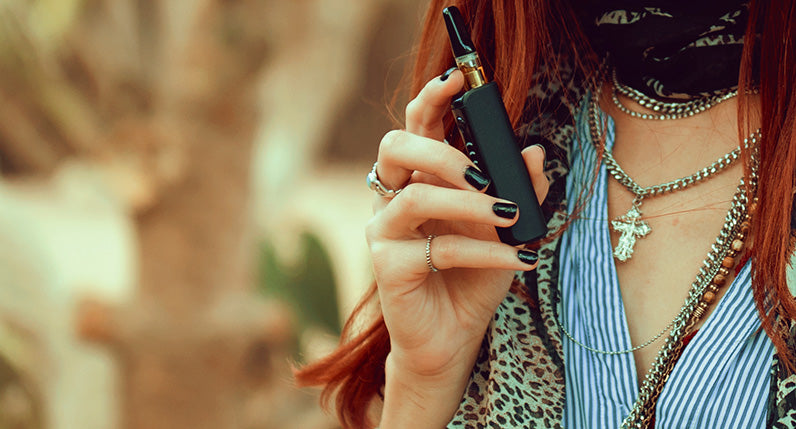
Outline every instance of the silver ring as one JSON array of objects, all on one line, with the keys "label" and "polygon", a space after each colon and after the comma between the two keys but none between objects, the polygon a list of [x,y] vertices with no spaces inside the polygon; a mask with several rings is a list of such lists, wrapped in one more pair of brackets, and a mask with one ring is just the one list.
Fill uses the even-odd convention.
[{"label": "silver ring", "polygon": [[431,272],[437,272],[439,271],[433,264],[431,260],[431,246],[432,240],[437,236],[432,234],[427,237],[426,245],[425,250],[426,262],[428,267]]},{"label": "silver ring", "polygon": [[374,191],[382,197],[391,198],[395,197],[404,188],[400,188],[395,190],[387,188],[380,180],[377,173],[377,168],[378,162],[375,162],[371,171],[366,177],[366,181],[368,188]]}]

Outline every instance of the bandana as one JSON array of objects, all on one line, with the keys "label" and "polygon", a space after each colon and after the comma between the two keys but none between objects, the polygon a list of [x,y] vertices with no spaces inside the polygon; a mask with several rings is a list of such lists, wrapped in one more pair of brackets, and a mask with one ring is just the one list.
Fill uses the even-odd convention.
[{"label": "bandana", "polygon": [[640,2],[636,0],[571,0],[584,30],[598,54],[606,58],[609,66],[615,68],[620,82],[655,98],[690,98],[719,93],[737,86],[745,31],[748,18],[748,1],[734,0],[701,0],[691,1],[677,0]]}]

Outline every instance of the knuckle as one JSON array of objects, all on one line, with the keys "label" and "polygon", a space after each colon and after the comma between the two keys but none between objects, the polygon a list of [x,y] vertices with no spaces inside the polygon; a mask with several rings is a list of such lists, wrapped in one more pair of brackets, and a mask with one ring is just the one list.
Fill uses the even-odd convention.
[{"label": "knuckle", "polygon": [[413,98],[406,106],[405,111],[405,115],[408,121],[412,119],[419,113],[420,107],[420,102],[418,98]]},{"label": "knuckle", "polygon": [[369,248],[371,256],[372,262],[376,265],[382,265],[378,262],[385,259],[384,255],[385,255],[387,251],[385,243],[380,241],[376,241],[378,242],[371,243]]},{"label": "knuckle", "polygon": [[426,200],[426,192],[425,187],[418,183],[412,183],[405,187],[395,199],[394,202],[398,203],[402,212],[413,213],[423,206]]},{"label": "knuckle", "polygon": [[394,152],[397,147],[401,145],[405,136],[405,132],[401,130],[391,130],[384,135],[380,143],[379,150],[380,158],[390,158],[390,154]]},{"label": "knuckle", "polygon": [[380,216],[373,216],[368,222],[365,229],[365,235],[372,261],[375,262],[382,259],[387,251],[387,242],[382,234],[382,227],[380,219]]},{"label": "knuckle", "polygon": [[378,221],[378,216],[372,216],[368,221],[365,228],[365,235],[367,243],[372,248],[374,244],[378,239],[378,233],[380,229],[380,225]]}]

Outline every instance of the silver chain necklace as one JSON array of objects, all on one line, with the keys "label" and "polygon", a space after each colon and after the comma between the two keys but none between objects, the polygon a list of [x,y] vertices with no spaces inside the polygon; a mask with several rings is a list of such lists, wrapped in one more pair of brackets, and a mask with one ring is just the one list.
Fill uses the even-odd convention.
[{"label": "silver chain necklace", "polygon": [[683,307],[675,318],[658,333],[647,341],[630,349],[618,350],[603,350],[594,348],[578,340],[566,329],[561,321],[556,317],[556,321],[559,327],[566,337],[575,344],[584,349],[594,353],[606,355],[619,355],[631,353],[650,345],[664,335],[677,321],[683,314],[685,307]]},{"label": "silver chain necklace", "polygon": [[[666,339],[656,358],[641,384],[639,394],[630,412],[620,426],[620,429],[640,429],[646,427],[646,422],[655,414],[654,406],[665,384],[665,379],[669,374],[678,356],[678,350],[682,350],[682,341],[691,326],[703,297],[709,286],[722,267],[722,261],[730,251],[733,239],[741,229],[741,221],[747,213],[747,208],[756,189],[757,178],[756,147],[753,151],[751,185],[747,188],[742,178],[734,196],[731,208],[727,214],[724,225],[698,273],[683,307],[673,322],[670,334]],[[745,144],[749,143],[751,139],[745,139]],[[756,138],[750,142],[756,145]]]},{"label": "silver chain necklace", "polygon": [[[733,201],[733,205],[728,214],[723,228],[717,240],[703,265],[697,278],[693,284],[689,295],[689,299],[693,296],[695,291],[699,291],[699,299],[720,267],[721,262],[726,254],[738,223],[738,219],[745,213],[748,197],[743,191],[745,187],[742,179]],[[601,350],[590,346],[578,340],[568,331],[560,320],[556,318],[558,326],[568,339],[578,346],[595,353],[607,355],[617,355],[631,353],[652,344],[672,328],[672,334],[682,320],[690,319],[699,300],[691,307],[688,300],[672,321],[653,337],[641,344],[626,350]],[[593,143],[596,147],[601,140],[601,134],[597,124],[599,113],[596,102],[599,97],[599,90],[597,90],[590,104],[589,126]],[[745,147],[756,148],[760,135],[760,128],[745,139],[743,143]],[[753,163],[752,176],[755,186],[757,175],[756,164]],[[710,269],[710,275],[705,275],[704,271],[706,267]],[[736,159],[740,153],[740,145],[733,153],[737,150]],[[664,184],[642,189],[654,188],[668,185]],[[669,345],[672,335],[665,342]],[[658,195],[667,191],[665,190],[655,194]],[[689,178],[694,176],[705,170],[704,169]],[[708,175],[716,173],[708,171]],[[714,268],[711,264],[717,265]],[[668,184],[678,182],[674,181]]]},{"label": "silver chain necklace", "polygon": [[[612,226],[615,231],[621,234],[614,252],[614,257],[621,262],[626,261],[632,257],[636,241],[653,231],[647,222],[642,219],[641,205],[645,197],[657,196],[685,189],[717,174],[724,170],[738,160],[740,155],[740,146],[721,157],[710,165],[688,176],[664,183],[646,187],[642,187],[629,176],[621,167],[608,149],[604,149],[602,157],[607,169],[618,182],[634,195],[633,203],[627,213],[611,221]],[[599,110],[596,105],[600,95],[599,88],[590,103],[589,127],[592,139],[595,145],[599,144],[601,134],[598,123],[600,122]]]},{"label": "silver chain necklace", "polygon": [[[682,340],[698,318],[702,316],[700,305],[716,276],[725,268],[721,266],[732,250],[734,239],[742,229],[742,221],[747,215],[748,206],[757,190],[757,174],[758,168],[757,145],[762,132],[758,129],[743,141],[743,147],[752,150],[748,187],[742,177],[734,195],[731,207],[726,216],[724,224],[701,267],[693,283],[683,306],[678,314],[663,332],[672,327],[669,334],[641,384],[639,394],[628,415],[620,425],[620,429],[641,429],[647,426],[654,415],[657,401],[674,364],[682,350]],[[663,334],[659,334],[641,345],[625,351],[603,351],[592,348],[576,340],[563,326],[557,317],[557,324],[568,338],[576,344],[593,352],[611,355],[632,352],[652,343]],[[590,119],[590,127],[593,135],[598,135],[593,139],[595,146],[601,140],[597,122]],[[597,108],[594,100],[591,108]]]},{"label": "silver chain necklace", "polygon": [[[721,103],[734,97],[738,94],[737,89],[724,92],[719,94],[706,96],[681,102],[665,102],[657,100],[633,88],[620,83],[617,78],[615,68],[612,72],[612,81],[613,85],[612,100],[619,110],[633,117],[648,120],[670,120],[686,118],[705,111]],[[644,107],[653,111],[655,113],[649,113],[634,111],[623,104],[617,94],[624,95]]]}]

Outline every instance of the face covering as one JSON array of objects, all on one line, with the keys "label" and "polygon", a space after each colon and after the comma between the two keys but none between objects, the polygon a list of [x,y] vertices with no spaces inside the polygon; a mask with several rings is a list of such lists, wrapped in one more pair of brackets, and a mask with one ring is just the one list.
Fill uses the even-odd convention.
[{"label": "face covering", "polygon": [[719,93],[737,86],[745,31],[748,19],[748,2],[736,0],[656,0],[644,2],[636,0],[570,0],[583,29],[597,53],[607,59],[607,65],[616,70],[619,82],[636,89],[651,97],[659,99],[686,99]]}]

